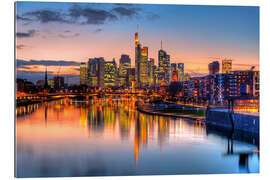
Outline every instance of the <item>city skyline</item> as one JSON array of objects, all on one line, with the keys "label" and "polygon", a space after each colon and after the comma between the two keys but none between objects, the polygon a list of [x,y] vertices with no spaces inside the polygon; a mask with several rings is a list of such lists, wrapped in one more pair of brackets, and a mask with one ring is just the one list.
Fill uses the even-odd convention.
[{"label": "city skyline", "polygon": [[[134,33],[138,24],[139,26],[139,39],[141,43],[149,48],[149,58],[154,58],[156,66],[158,62],[158,50],[161,48],[160,41],[163,40],[163,48],[171,57],[171,63],[185,63],[185,73],[199,75],[208,73],[208,64],[213,61],[217,60],[221,62],[225,57],[233,60],[233,70],[245,70],[254,65],[257,71],[259,67],[259,26],[254,24],[259,23],[259,7],[221,6],[198,6],[176,5],[163,5],[141,4],[128,4],[60,3],[45,3],[18,2],[16,5],[17,9],[16,18],[17,18],[16,35],[16,59],[26,61],[27,63],[19,63],[17,70],[19,76],[40,73],[44,75],[45,67],[47,64],[49,73],[56,74],[59,70],[58,65],[62,65],[60,74],[79,76],[79,62],[87,62],[89,58],[98,57],[103,57],[107,61],[111,61],[114,57],[119,67],[119,60],[122,54],[128,54],[131,58],[131,66],[134,67],[135,60],[134,45]],[[68,62],[63,66],[58,60],[64,60]],[[101,15],[95,22],[93,16]],[[174,18],[170,17],[165,12],[170,10],[170,16],[174,16]],[[28,63],[28,61],[33,59],[37,61]],[[166,18],[170,18],[171,22],[167,22]],[[199,20],[191,17],[200,17]],[[222,23],[217,20],[223,20]],[[39,60],[48,60],[42,62]],[[212,17],[214,13],[216,17]]]}]

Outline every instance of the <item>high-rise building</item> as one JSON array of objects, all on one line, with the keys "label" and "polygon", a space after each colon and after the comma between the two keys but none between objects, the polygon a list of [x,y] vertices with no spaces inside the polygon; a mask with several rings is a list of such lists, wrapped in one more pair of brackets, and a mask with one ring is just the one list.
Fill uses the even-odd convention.
[{"label": "high-rise building", "polygon": [[135,72],[136,70],[135,75],[136,87],[140,87],[140,83],[141,81],[140,77],[141,71],[141,46],[139,43],[137,46],[136,44],[135,51]]},{"label": "high-rise building", "polygon": [[177,63],[177,67],[178,77],[178,81],[180,82],[184,81],[184,63]]},{"label": "high-rise building", "polygon": [[148,71],[148,85],[150,86],[154,86],[154,70],[155,72],[154,67],[154,60],[155,59],[151,58],[147,61]]},{"label": "high-rise building", "polygon": [[140,86],[142,87],[146,87],[148,84],[148,47],[143,47],[141,53],[140,69]]},{"label": "high-rise building", "polygon": [[87,85],[88,83],[88,68],[87,63],[82,62],[80,65],[80,84],[83,85]]},{"label": "high-rise building", "polygon": [[47,89],[48,87],[48,83],[47,70],[47,65],[46,68],[45,74],[44,85],[44,89]]},{"label": "high-rise building", "polygon": [[131,66],[131,60],[129,56],[129,55],[122,54],[120,59],[119,62],[120,62],[119,67],[119,73],[118,82],[119,80],[118,84],[120,87],[124,87],[128,86],[127,81],[127,68],[128,70]]},{"label": "high-rise building", "polygon": [[229,60],[225,59],[223,60],[222,61],[222,73],[230,73],[232,70],[232,60]]},{"label": "high-rise building", "polygon": [[166,85],[168,85],[170,82],[170,55],[167,54],[162,48],[162,42],[161,44],[161,48],[158,52],[158,57],[159,63],[158,61],[159,67],[160,76],[164,76],[162,77],[160,77],[165,84]]},{"label": "high-rise building", "polygon": [[178,80],[178,73],[176,65],[176,63],[172,63],[171,66],[171,81],[173,82],[177,82]]},{"label": "high-rise building", "polygon": [[117,69],[115,59],[111,60],[113,61],[108,61],[104,63],[104,83],[105,87],[115,87],[117,84],[117,71],[116,73]]},{"label": "high-rise building", "polygon": [[127,74],[127,69],[131,67],[131,60],[129,56],[130,55],[122,54],[120,59],[119,62],[119,74],[120,76],[124,76],[124,78]]},{"label": "high-rise building", "polygon": [[52,79],[48,79],[48,86],[53,89],[54,87],[54,80]]},{"label": "high-rise building", "polygon": [[128,68],[127,71],[127,76],[126,83],[128,87],[132,86],[132,82],[135,81],[135,68]]},{"label": "high-rise building", "polygon": [[208,66],[209,72],[210,76],[211,75],[219,73],[219,62],[217,61],[213,61],[211,64],[210,62]]},{"label": "high-rise building", "polygon": [[89,78],[89,86],[91,87],[95,87],[100,88],[104,87],[104,64],[105,62],[103,57],[99,57],[101,58],[90,58],[88,62]]}]

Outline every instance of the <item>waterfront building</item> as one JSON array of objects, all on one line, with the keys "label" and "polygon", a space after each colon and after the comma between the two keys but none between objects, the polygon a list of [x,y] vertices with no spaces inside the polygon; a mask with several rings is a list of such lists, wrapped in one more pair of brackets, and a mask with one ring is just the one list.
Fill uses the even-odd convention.
[{"label": "waterfront building", "polygon": [[223,60],[222,61],[222,73],[230,73],[232,70],[232,60],[229,60],[225,59]]},{"label": "waterfront building", "polygon": [[245,70],[241,70],[243,71],[233,71],[231,72],[235,75],[236,81],[236,96],[259,96],[259,71]]},{"label": "waterfront building", "polygon": [[210,62],[208,66],[209,72],[210,76],[211,75],[219,73],[219,62],[217,61],[213,61],[211,64]]},{"label": "waterfront building", "polygon": [[100,88],[104,87],[104,69],[105,61],[103,57],[99,57],[101,58],[90,58],[88,62],[89,78],[89,86],[91,87]]},{"label": "waterfront building", "polygon": [[113,61],[108,61],[104,63],[104,86],[107,87],[115,87],[117,84],[117,69],[115,59],[111,60]]},{"label": "waterfront building", "polygon": [[253,96],[259,96],[260,94],[260,72],[258,71],[254,71],[253,82]]},{"label": "waterfront building", "polygon": [[83,85],[87,85],[88,83],[88,68],[87,63],[82,62],[81,64],[80,62],[80,84]]}]

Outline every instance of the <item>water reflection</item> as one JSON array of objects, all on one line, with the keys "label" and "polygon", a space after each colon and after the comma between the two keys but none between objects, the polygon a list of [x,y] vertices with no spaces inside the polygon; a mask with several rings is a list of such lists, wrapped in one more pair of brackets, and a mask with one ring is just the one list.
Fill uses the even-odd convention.
[{"label": "water reflection", "polygon": [[[242,167],[251,167],[246,164],[253,166],[247,172],[259,172],[258,158],[250,158],[254,154],[240,154],[244,151],[249,152],[258,148],[258,139],[254,140],[254,136],[244,137],[236,133],[229,138],[227,133],[208,126],[204,122],[147,115],[136,111],[135,107],[136,97],[115,96],[109,96],[103,99],[94,97],[89,102],[79,102],[68,98],[43,104],[17,108],[16,112],[17,116],[16,128],[17,146],[17,177],[65,176],[106,175],[162,174],[216,173],[234,173],[241,172]],[[229,159],[223,154],[232,155]]]}]

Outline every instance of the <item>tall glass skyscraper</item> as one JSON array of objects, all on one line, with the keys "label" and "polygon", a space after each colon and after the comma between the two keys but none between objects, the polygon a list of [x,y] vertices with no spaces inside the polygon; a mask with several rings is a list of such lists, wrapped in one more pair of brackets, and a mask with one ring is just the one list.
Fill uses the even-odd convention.
[{"label": "tall glass skyscraper", "polygon": [[88,83],[88,68],[87,63],[82,62],[80,65],[80,84],[83,85],[87,85]]},{"label": "tall glass skyscraper", "polygon": [[105,87],[115,87],[117,84],[117,71],[116,73],[117,69],[115,59],[111,60],[113,61],[108,61],[104,63],[104,83]]},{"label": "tall glass skyscraper", "polygon": [[166,51],[163,50],[162,47],[161,48],[158,52],[159,68],[160,75],[163,76],[162,79],[162,81],[166,84],[164,85],[168,85],[170,82],[170,55],[167,54]]},{"label": "tall glass skyscraper", "polygon": [[104,87],[104,64],[105,62],[103,57],[99,57],[101,58],[90,58],[88,62],[89,78],[89,86],[91,87],[95,87],[100,88]]}]

